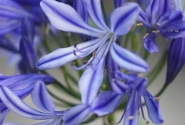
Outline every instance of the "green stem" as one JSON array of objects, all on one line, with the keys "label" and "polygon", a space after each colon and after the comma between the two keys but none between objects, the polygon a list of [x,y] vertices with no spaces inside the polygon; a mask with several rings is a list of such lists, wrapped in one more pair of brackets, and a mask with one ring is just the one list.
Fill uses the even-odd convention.
[{"label": "green stem", "polygon": [[162,95],[163,93],[167,88],[169,84],[167,84],[165,83],[161,89],[155,96],[156,97],[158,97]]},{"label": "green stem", "polygon": [[81,123],[82,124],[87,124],[95,120],[96,120],[95,116],[93,115],[88,118],[88,119]]},{"label": "green stem", "polygon": [[75,106],[76,104],[69,102],[65,101],[65,100],[60,98],[56,95],[50,90],[48,89],[49,94],[55,99],[60,102],[64,103],[66,106],[71,107]]}]

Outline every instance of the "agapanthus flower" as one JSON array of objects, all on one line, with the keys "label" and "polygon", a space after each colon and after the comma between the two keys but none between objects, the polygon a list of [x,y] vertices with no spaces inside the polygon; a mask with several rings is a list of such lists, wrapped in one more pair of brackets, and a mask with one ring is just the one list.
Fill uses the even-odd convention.
[{"label": "agapanthus flower", "polygon": [[[35,85],[38,81],[42,81],[46,83],[47,84],[51,83],[53,80],[53,78],[51,76],[38,74],[29,74],[25,75],[17,75],[9,76],[1,75],[0,78],[0,86],[4,86],[8,88],[12,91],[13,91],[15,95],[16,95],[22,99],[29,95],[30,93],[33,89]],[[5,105],[4,102],[3,103],[1,98],[0,105],[1,105],[0,110],[2,114],[1,116],[0,123],[2,123],[4,119],[4,118],[8,112],[9,111]]]},{"label": "agapanthus flower", "polygon": [[94,56],[90,58],[88,62],[81,67],[85,67],[94,62],[96,66],[98,64],[95,61],[99,62],[98,59],[101,59],[106,56],[110,48],[110,54],[114,55],[113,57],[116,61],[122,68],[133,71],[144,72],[148,70],[148,66],[141,58],[125,49],[121,47],[115,42],[117,38],[121,35],[128,33],[130,29],[134,23],[139,11],[138,5],[134,3],[129,3],[122,7],[117,9],[112,13],[110,21],[111,25],[111,29],[108,28],[104,21],[103,16],[101,9],[101,4],[99,0],[97,1],[92,0],[90,1],[84,1],[84,5],[85,4],[92,19],[95,23],[100,29],[96,29],[90,26],[84,22],[74,9],[69,6],[65,4],[54,1],[46,0],[41,1],[41,6],[43,10],[48,17],[52,25],[56,28],[65,31],[70,32],[74,32],[96,37],[95,39],[81,43],[75,45],[70,47],[59,49],[41,58],[38,63],[38,68],[43,70],[48,69],[55,68],[63,65],[76,59],[85,57],[90,54],[94,52]]},{"label": "agapanthus flower", "polygon": [[103,75],[105,63],[106,56],[109,51],[116,63],[121,67],[127,70],[139,72],[144,72],[148,71],[148,66],[146,62],[137,55],[123,48],[116,43],[116,39],[121,35],[128,33],[132,26],[134,24],[139,12],[139,8],[137,4],[133,3],[128,3],[124,6],[117,9],[113,12],[110,19],[111,26],[110,30],[107,26],[103,18],[103,14],[101,10],[101,5],[100,0],[96,1],[97,0],[84,1],[85,6],[86,6],[90,16],[94,22],[99,28],[99,29],[94,28],[85,23],[85,22],[71,6],[61,3],[54,1],[46,0],[41,1],[41,6],[43,10],[48,17],[52,25],[56,28],[65,31],[70,32],[74,32],[91,36],[93,36],[96,38],[89,41],[83,42],[70,47],[58,49],[51,53],[47,55],[42,57],[38,62],[38,68],[42,70],[50,69],[58,67],[63,65],[76,59],[85,57],[93,52],[93,56],[88,60],[86,64],[85,64],[80,67],[72,66],[77,70],[81,69],[86,68],[79,81],[79,87],[83,104],[90,104],[95,97],[98,92],[103,80]]},{"label": "agapanthus flower", "polygon": [[183,14],[181,11],[177,10],[174,8],[171,0],[151,0],[151,1],[145,12],[141,10],[141,11],[138,18],[138,20],[142,23],[137,25],[143,25],[147,28],[148,32],[144,37],[144,45],[146,49],[150,52],[156,52],[158,51],[158,47],[155,41],[155,38],[158,33],[159,33],[166,38],[173,39],[179,38],[180,37],[184,37],[185,34],[183,26],[184,28],[185,23]]},{"label": "agapanthus flower", "polygon": [[185,38],[180,38],[172,40],[172,41],[170,45],[168,55],[167,68],[166,83],[167,84],[171,83],[182,68],[184,66],[185,60]]},{"label": "agapanthus flower", "polygon": [[[55,106],[51,98],[46,89],[46,87],[44,83],[40,81],[39,81],[35,84],[34,84],[32,93],[31,94],[32,100],[35,105],[40,109],[38,110],[37,110],[31,107],[22,101],[22,99],[18,96],[12,90],[5,86],[0,86],[0,97],[2,101],[5,105],[7,107],[12,111],[24,117],[37,120],[46,120],[46,121],[36,124],[33,125],[62,125],[63,119],[62,121],[62,117],[65,111],[55,111]],[[7,125],[12,124],[14,123],[4,123],[4,125]]]},{"label": "agapanthus flower", "polygon": [[[147,79],[146,78],[138,77],[137,74],[123,74],[120,70],[120,68],[112,59],[110,55],[109,58],[107,65],[109,67],[107,71],[109,75],[108,76],[111,81],[110,80],[111,91],[107,91],[101,92],[98,95],[93,101],[91,105],[91,110],[99,116],[107,115],[108,114],[113,112],[116,108],[122,101],[123,99],[128,98],[127,101],[125,109],[121,119],[119,122],[121,122],[121,121],[124,116],[124,125],[137,125],[138,123],[138,118],[139,114],[142,114],[143,119],[148,123],[144,115],[141,98],[143,97],[144,98],[148,113],[148,115],[151,121],[156,124],[161,124],[163,121],[161,114],[161,112],[159,106],[159,102],[158,98],[153,97],[147,90],[146,87],[147,83]],[[125,83],[123,81],[124,79]]]}]

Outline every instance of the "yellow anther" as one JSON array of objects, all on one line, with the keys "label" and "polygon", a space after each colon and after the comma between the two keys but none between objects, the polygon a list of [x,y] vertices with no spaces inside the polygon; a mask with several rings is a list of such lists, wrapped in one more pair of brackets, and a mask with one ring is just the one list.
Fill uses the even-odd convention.
[{"label": "yellow anther", "polygon": [[155,30],[151,32],[155,33],[159,33],[161,31],[157,30]]},{"label": "yellow anther", "polygon": [[128,119],[131,120],[135,117],[133,116],[129,116]]},{"label": "yellow anther", "polygon": [[150,34],[148,33],[146,34],[145,35],[143,38],[144,39]]},{"label": "yellow anther", "polygon": [[143,23],[138,23],[135,25],[139,26],[143,26]]}]

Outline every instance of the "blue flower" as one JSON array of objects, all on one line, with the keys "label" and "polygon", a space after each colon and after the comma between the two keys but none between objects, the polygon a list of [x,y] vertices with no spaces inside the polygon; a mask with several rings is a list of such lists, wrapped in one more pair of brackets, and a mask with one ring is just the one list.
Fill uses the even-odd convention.
[{"label": "blue flower", "polygon": [[[111,74],[108,77],[111,77],[108,79],[111,79],[110,84],[112,90],[110,91],[105,91],[98,94],[91,104],[91,111],[95,113],[99,116],[107,115],[108,114],[113,112],[116,108],[126,97],[128,98],[126,106],[124,112],[120,121],[119,121],[120,123],[124,116],[124,125],[137,125],[138,123],[138,115],[141,114],[145,121],[148,123],[144,115],[143,110],[141,99],[142,97],[144,98],[150,120],[155,124],[161,124],[163,121],[161,114],[161,112],[159,106],[159,102],[158,98],[153,97],[146,89],[147,81],[145,78],[138,77],[136,74],[124,74],[120,71],[120,67],[116,65],[114,61],[109,56],[109,63],[107,64],[110,68],[106,71]],[[113,74],[111,75],[113,71],[114,75]],[[124,79],[125,83],[123,81]],[[113,65],[108,65],[111,64]]]},{"label": "blue flower", "polygon": [[[23,102],[20,97],[19,97],[7,87],[3,86],[0,87],[0,97],[3,103],[12,111],[24,117],[25,117],[38,120],[47,120],[41,123],[38,123],[38,125],[61,125],[62,123],[62,117],[65,112],[66,111],[55,111],[55,106],[51,98],[47,92],[46,88],[43,82],[39,81],[41,82],[37,82],[33,88],[34,88],[31,95],[32,99],[32,100],[34,103],[41,111],[39,111],[35,109],[32,108]],[[7,124],[11,124],[9,123],[5,123],[5,125]],[[35,125],[37,125],[36,123]]]},{"label": "blue flower", "polygon": [[95,68],[99,61],[97,60],[104,58],[110,50],[110,52],[113,56],[114,60],[123,68],[128,70],[140,72],[144,72],[148,70],[148,66],[146,62],[144,62],[141,58],[125,49],[121,47],[115,42],[117,38],[121,35],[128,33],[135,21],[139,11],[138,5],[134,3],[129,3],[126,5],[115,10],[112,14],[110,20],[111,26],[110,30],[107,26],[104,21],[103,16],[101,9],[101,5],[99,0],[97,1],[92,0],[88,1],[83,1],[88,10],[89,14],[94,22],[100,29],[96,29],[90,26],[84,22],[74,9],[69,6],[65,4],[54,1],[46,0],[41,1],[41,6],[43,10],[48,17],[52,25],[56,28],[65,31],[70,32],[74,32],[96,37],[95,39],[81,43],[75,45],[70,47],[59,49],[41,58],[38,63],[38,68],[43,70],[48,69],[55,68],[63,65],[76,59],[85,57],[90,54],[94,52],[94,56],[90,58],[88,62],[79,69],[86,67],[92,63]]},{"label": "blue flower", "polygon": [[[29,94],[33,89],[35,85],[38,81],[42,81],[46,83],[47,84],[51,83],[53,80],[53,78],[47,75],[33,74],[29,74],[25,75],[21,75],[7,76],[1,75],[0,78],[0,86],[5,87],[9,89],[14,92],[14,94],[22,99],[29,95]],[[3,101],[2,103],[2,99],[1,97],[0,103],[1,107],[0,105],[0,110],[2,113],[1,120],[0,118],[0,123],[2,123],[4,119],[4,118],[7,114],[9,111],[5,105],[6,105]]]},{"label": "blue flower", "polygon": [[151,1],[144,13],[143,10],[141,10],[138,18],[138,21],[142,22],[142,25],[146,26],[147,29],[149,33],[147,33],[144,37],[144,45],[146,49],[150,52],[156,52],[158,51],[158,47],[155,41],[155,36],[159,33],[165,37],[167,38],[174,39],[185,36],[184,28],[183,28],[185,24],[184,17],[182,11],[176,10],[170,0],[151,0]]},{"label": "blue flower", "polygon": [[55,28],[69,32],[76,32],[82,34],[90,35],[95,37],[95,39],[77,44],[73,46],[65,48],[58,49],[51,53],[47,55],[42,57],[38,62],[38,68],[42,70],[55,68],[63,65],[76,59],[85,57],[93,52],[93,56],[88,60],[86,64],[85,64],[80,67],[72,66],[77,70],[81,69],[86,68],[79,81],[79,88],[81,95],[83,105],[84,104],[90,104],[97,94],[102,83],[106,56],[109,51],[116,63],[121,67],[127,70],[139,72],[145,72],[148,70],[148,66],[146,62],[137,55],[123,48],[116,43],[116,39],[121,35],[128,33],[135,21],[139,11],[138,5],[134,3],[129,3],[126,5],[115,10],[112,14],[110,20],[111,26],[110,30],[105,23],[103,18],[103,14],[101,10],[101,5],[100,0],[96,1],[97,0],[84,1],[85,6],[86,6],[90,16],[94,22],[99,28],[98,30],[94,28],[85,23],[85,22],[77,13],[72,7],[63,3],[59,3],[55,1],[45,0],[41,2],[41,6],[43,10],[48,17],[51,23]]},{"label": "blue flower", "polygon": [[167,84],[171,83],[179,72],[184,65],[185,61],[185,38],[180,38],[172,40],[172,42],[171,42],[168,54],[167,68],[166,83]]}]

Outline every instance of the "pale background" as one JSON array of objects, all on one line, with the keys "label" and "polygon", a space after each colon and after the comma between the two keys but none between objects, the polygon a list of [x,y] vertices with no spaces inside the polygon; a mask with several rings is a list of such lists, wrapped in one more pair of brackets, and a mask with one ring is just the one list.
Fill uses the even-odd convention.
[{"label": "pale background", "polygon": [[[173,82],[168,88],[165,92],[160,98],[160,104],[162,111],[163,117],[165,121],[163,124],[164,125],[185,125],[185,66],[181,71],[180,73]],[[165,77],[166,67],[159,75],[152,85],[149,89],[149,90],[154,96],[162,86],[164,82]],[[15,69],[14,70],[14,66],[10,66],[7,62],[6,59],[7,58],[2,55],[0,57],[0,74],[10,75],[14,73]],[[36,122],[19,116],[13,113],[10,113],[5,120],[5,122],[12,122],[26,124],[36,123]],[[151,56],[149,60],[149,63],[152,68],[153,64],[154,63],[155,63],[160,54],[161,53],[156,53]],[[101,125],[102,121],[102,119],[100,119],[88,125]],[[33,104],[30,99],[30,97],[29,97],[24,100],[30,105],[33,106]],[[122,112],[121,112],[116,115],[117,122],[121,116]],[[139,125],[145,125],[144,123],[142,124],[142,119],[141,122]],[[163,46],[163,43],[160,43],[161,46]],[[58,75],[58,73],[55,73],[55,75]],[[62,94],[61,96],[65,98]],[[150,125],[153,125],[151,122]],[[119,124],[122,125],[122,123]]]}]

